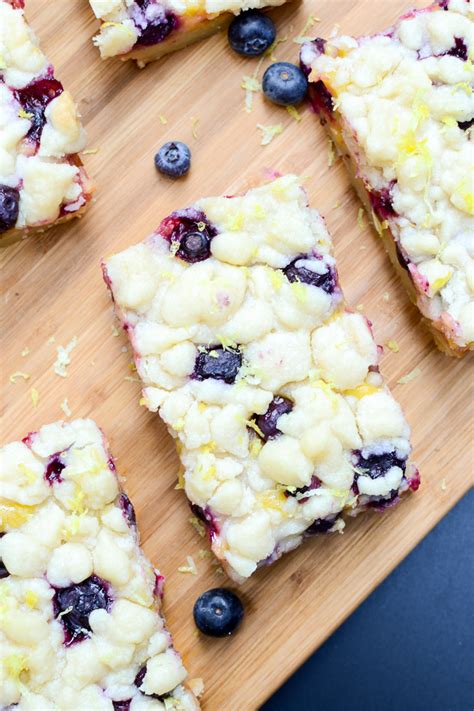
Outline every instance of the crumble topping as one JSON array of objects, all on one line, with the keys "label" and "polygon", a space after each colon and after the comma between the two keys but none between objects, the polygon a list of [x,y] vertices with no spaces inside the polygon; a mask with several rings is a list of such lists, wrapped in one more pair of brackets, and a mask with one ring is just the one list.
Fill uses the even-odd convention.
[{"label": "crumble topping", "polygon": [[412,474],[406,462],[410,450],[408,425],[378,371],[379,354],[368,320],[344,306],[329,236],[321,216],[309,207],[298,177],[289,174],[239,196],[201,199],[186,209],[171,214],[148,240],[109,258],[104,265],[104,277],[112,292],[119,317],[132,342],[137,371],[143,382],[143,401],[151,411],[158,411],[177,442],[184,472],[179,476],[197,518],[207,527],[214,551],[237,580],[247,577],[260,565],[299,545],[304,533],[342,529],[341,511],[388,504],[407,488]]},{"label": "crumble topping", "polygon": [[473,138],[474,100],[472,89],[474,78],[474,13],[468,0],[441,0],[425,10],[409,12],[391,29],[384,33],[363,38],[339,37],[327,41],[318,39],[302,47],[301,59],[309,74],[314,105],[339,141],[344,143],[369,193],[373,210],[382,227],[388,226],[399,250],[400,261],[408,271],[418,293],[418,303],[423,314],[433,321],[443,323],[457,345],[465,347],[474,342],[474,161]]},{"label": "crumble topping", "polygon": [[95,709],[102,711],[140,711],[146,708],[181,711],[197,711],[198,705],[193,695],[183,684],[187,675],[159,611],[162,578],[140,551],[132,504],[120,488],[114,466],[101,432],[91,419],[46,425],[20,442],[13,442],[0,449],[1,523],[0,552],[0,633],[1,663],[0,706],[22,709]]},{"label": "crumble topping", "polygon": [[162,1],[154,0],[88,0],[95,15],[102,22],[100,33],[94,38],[94,42],[98,47],[103,58],[126,54],[137,46],[145,46],[160,43],[171,33],[180,27],[180,19],[198,17],[204,20],[213,18],[222,13],[232,13],[236,15],[245,10],[282,5],[286,0],[166,0]]},{"label": "crumble topping", "polygon": [[0,221],[0,232],[54,222],[61,214],[77,211],[87,200],[85,185],[86,177],[73,155],[84,148],[85,136],[76,107],[71,96],[54,77],[52,67],[38,45],[35,35],[26,22],[19,1],[13,7],[8,0],[0,0],[0,189],[9,191],[9,200],[17,203],[15,211],[8,216],[8,222]]}]

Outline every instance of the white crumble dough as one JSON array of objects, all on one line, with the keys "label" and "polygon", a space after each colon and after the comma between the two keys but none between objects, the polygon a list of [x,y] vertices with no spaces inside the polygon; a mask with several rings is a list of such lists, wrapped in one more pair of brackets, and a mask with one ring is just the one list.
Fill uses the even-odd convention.
[{"label": "white crumble dough", "polygon": [[5,189],[9,190],[9,198],[15,205],[10,212],[8,221],[4,223],[4,210],[0,218],[0,237],[9,230],[26,231],[30,227],[48,226],[58,219],[78,212],[90,198],[90,186],[77,154],[85,145],[85,135],[77,109],[70,94],[54,76],[53,68],[39,47],[34,33],[25,21],[22,0],[13,3],[8,0],[0,0],[0,194],[3,205]]},{"label": "white crumble dough", "polygon": [[446,339],[448,349],[459,354],[474,346],[474,98],[472,90],[474,79],[474,8],[470,0],[440,0],[424,10],[407,12],[388,32],[358,39],[343,36],[328,40],[317,39],[303,46],[301,59],[309,74],[311,100],[342,152],[349,154],[356,174],[369,194],[371,211],[379,232],[388,230],[402,269],[406,270],[421,312]]},{"label": "white crumble dough", "polygon": [[346,308],[338,282],[330,238],[320,215],[308,207],[305,193],[296,175],[285,175],[239,196],[201,199],[189,208],[171,214],[149,239],[105,260],[104,274],[115,302],[117,312],[133,346],[136,366],[143,383],[143,405],[159,413],[177,442],[183,468],[180,480],[196,515],[206,522],[214,552],[235,580],[246,579],[262,564],[297,546],[306,534],[343,528],[342,511],[354,512],[368,506],[382,508],[398,500],[398,494],[417,485],[417,473],[406,463],[410,450],[408,425],[378,371],[379,353],[368,320]]},{"label": "white crumble dough", "polygon": [[163,579],[141,552],[132,504],[121,489],[112,459],[101,431],[92,420],[77,420],[69,423],[59,422],[45,426],[22,441],[9,443],[0,449],[0,708],[22,711],[142,711],[196,711],[200,708],[195,697],[184,683],[187,675],[160,612]]},{"label": "white crumble dough", "polygon": [[287,0],[88,0],[95,15],[102,22],[99,34],[93,39],[103,58],[120,55],[125,55],[135,49],[153,46],[172,39],[177,35],[184,35],[196,30],[196,27],[216,18],[223,13],[231,13],[236,15],[243,11],[251,9],[261,9],[265,7],[282,5]]}]

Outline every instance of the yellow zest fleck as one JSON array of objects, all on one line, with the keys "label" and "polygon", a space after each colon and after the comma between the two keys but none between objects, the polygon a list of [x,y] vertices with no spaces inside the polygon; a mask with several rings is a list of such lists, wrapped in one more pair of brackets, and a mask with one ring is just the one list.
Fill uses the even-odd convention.
[{"label": "yellow zest fleck", "polygon": [[3,664],[8,676],[15,681],[19,681],[20,677],[23,672],[27,672],[29,668],[27,663],[27,659],[24,655],[18,654],[10,654],[3,659]]},{"label": "yellow zest fleck", "polygon": [[191,120],[191,129],[193,137],[197,140],[198,139],[197,126],[200,120],[198,117],[192,116],[190,120]]},{"label": "yellow zest fleck", "polygon": [[360,303],[361,304],[356,305],[356,309],[357,311],[362,313],[364,310],[364,304]]},{"label": "yellow zest fleck", "polygon": [[465,177],[458,185],[452,196],[452,200],[455,205],[469,214],[474,216],[474,192],[472,188],[473,182],[473,177]]},{"label": "yellow zest fleck", "polygon": [[187,556],[186,560],[187,560],[188,565],[186,566],[182,566],[178,568],[178,572],[183,573],[197,575],[197,569],[196,565],[192,556]]},{"label": "yellow zest fleck", "polygon": [[82,155],[93,155],[98,153],[99,152],[99,148],[90,148],[81,152]]},{"label": "yellow zest fleck", "polygon": [[455,93],[458,89],[463,91],[469,96],[471,96],[472,92],[472,88],[468,82],[459,82],[453,86],[453,93]]},{"label": "yellow zest fleck", "polygon": [[141,397],[139,401],[139,405],[142,406],[147,406],[147,399],[145,397]]},{"label": "yellow zest fleck", "polygon": [[261,219],[265,219],[266,215],[266,212],[264,208],[260,203],[256,203],[253,207],[253,214],[255,218],[261,220]]},{"label": "yellow zest fleck", "polygon": [[254,437],[251,443],[249,448],[250,454],[253,458],[256,458],[261,450],[263,446],[262,440],[256,437]]},{"label": "yellow zest fleck", "polygon": [[321,21],[317,16],[313,15],[309,15],[309,16],[304,26],[301,31],[301,33],[294,38],[293,42],[297,44],[303,44],[308,41],[312,40],[312,37],[306,36],[306,33],[312,28],[314,24]]},{"label": "yellow zest fleck", "polygon": [[85,511],[81,514],[73,513],[67,517],[62,533],[63,538],[67,541],[74,537],[79,533],[81,526],[81,522],[85,515]]},{"label": "yellow zest fleck", "polygon": [[445,478],[444,478],[441,480],[440,487],[442,491],[446,491],[447,489],[447,483]]},{"label": "yellow zest fleck", "polygon": [[458,124],[454,117],[450,116],[446,116],[441,119],[442,123],[449,127],[458,127]]},{"label": "yellow zest fleck", "polygon": [[416,367],[406,375],[401,377],[397,382],[399,384],[405,384],[410,382],[415,379],[420,375],[422,371],[419,367]]},{"label": "yellow zest fleck", "polygon": [[263,508],[275,510],[279,512],[283,512],[283,505],[285,504],[286,500],[283,490],[270,490],[257,494],[257,499]]},{"label": "yellow zest fleck", "polygon": [[86,513],[87,510],[84,505],[85,492],[77,487],[77,491],[74,497],[67,499],[66,502],[67,507],[75,514],[80,515]]},{"label": "yellow zest fleck", "polygon": [[192,516],[188,518],[189,522],[201,537],[204,537],[206,529],[202,522],[195,516]]},{"label": "yellow zest fleck", "polygon": [[171,425],[174,430],[178,432],[179,432],[183,430],[185,425],[184,418],[179,418],[175,423]]},{"label": "yellow zest fleck", "polygon": [[306,285],[298,281],[290,283],[290,287],[296,299],[301,303],[305,303],[307,300],[308,293]]},{"label": "yellow zest fleck", "polygon": [[398,344],[396,340],[390,340],[387,342],[387,346],[392,352],[397,353],[400,351],[399,345]]},{"label": "yellow zest fleck", "polygon": [[315,380],[311,379],[312,386],[322,390],[329,398],[331,401],[335,410],[338,405],[338,399],[336,394],[333,389],[334,385],[325,381],[321,379],[317,379]]},{"label": "yellow zest fleck", "polygon": [[198,409],[201,413],[206,411],[207,410],[207,406],[205,403],[201,402],[199,402],[198,405]]},{"label": "yellow zest fleck", "polygon": [[447,274],[446,275],[435,280],[434,281],[431,285],[432,290],[436,292],[437,292],[445,286],[451,278],[453,273],[452,271]]},{"label": "yellow zest fleck", "polygon": [[40,397],[39,392],[35,387],[32,387],[30,393],[33,406],[34,407],[36,408],[39,402]]},{"label": "yellow zest fleck", "polygon": [[241,230],[244,224],[244,215],[242,211],[239,211],[230,218],[227,223],[227,228],[231,231],[237,231]]},{"label": "yellow zest fleck", "polygon": [[384,292],[383,297],[382,297],[385,302],[388,302],[390,300],[390,296],[389,292]]},{"label": "yellow zest fleck", "polygon": [[272,141],[274,137],[282,133],[284,129],[283,124],[279,123],[281,124],[267,125],[257,124],[257,128],[262,131],[262,136],[261,145],[264,146],[268,145]]},{"label": "yellow zest fleck", "polygon": [[365,226],[364,219],[364,209],[359,207],[358,211],[357,220],[358,226],[360,230],[363,230]]},{"label": "yellow zest fleck", "polygon": [[288,34],[284,36],[276,39],[269,48],[266,49],[264,53],[263,57],[268,57],[273,61],[277,61],[277,59],[274,54],[274,50],[276,49],[278,45],[287,41],[289,36]]},{"label": "yellow zest fleck", "polygon": [[140,380],[138,377],[134,376],[125,376],[124,379],[125,381],[132,382],[140,382]]},{"label": "yellow zest fleck", "polygon": [[338,209],[340,207],[341,203],[342,202],[338,201],[332,206],[332,209]]},{"label": "yellow zest fleck", "polygon": [[217,443],[213,440],[212,440],[206,444],[201,446],[199,451],[203,454],[209,454],[215,452],[217,448]]},{"label": "yellow zest fleck", "polygon": [[37,479],[38,478],[35,472],[30,469],[23,463],[19,463],[18,466],[18,470],[27,477],[28,484],[33,484]]},{"label": "yellow zest fleck", "polygon": [[24,600],[26,605],[31,608],[34,609],[37,605],[39,598],[38,594],[35,591],[31,590],[27,590],[24,594]]},{"label": "yellow zest fleck", "polygon": [[283,285],[285,281],[284,275],[282,271],[278,269],[274,269],[268,268],[270,269],[269,274],[271,283],[275,290],[279,291]]},{"label": "yellow zest fleck", "polygon": [[118,328],[113,324],[112,324],[111,328],[112,336],[114,337],[118,337],[120,333]]},{"label": "yellow zest fleck", "polygon": [[298,111],[295,106],[289,104],[286,108],[287,111],[292,118],[298,122],[302,120],[302,116]]},{"label": "yellow zest fleck", "polygon": [[2,531],[18,528],[24,524],[33,514],[35,507],[28,507],[17,504],[4,499],[0,499],[0,527]]},{"label": "yellow zest fleck", "polygon": [[421,100],[421,96],[419,94],[415,96],[412,106],[412,110],[416,123],[415,129],[419,127],[430,117],[430,110],[428,105]]},{"label": "yellow zest fleck", "polygon": [[366,383],[364,383],[356,387],[342,391],[345,396],[352,396],[361,399],[366,396],[377,392],[380,390],[377,387]]},{"label": "yellow zest fleck", "polygon": [[167,118],[162,114],[160,114],[159,117],[160,122],[162,125],[166,125],[168,122]]},{"label": "yellow zest fleck", "polygon": [[244,419],[243,421],[246,426],[255,431],[258,435],[264,439],[266,437],[265,436],[254,420],[250,420]]},{"label": "yellow zest fleck", "polygon": [[202,560],[202,559],[211,558],[212,556],[212,554],[210,550],[206,549],[200,549],[198,553],[198,557]]},{"label": "yellow zest fleck", "polygon": [[29,347],[25,347],[21,352],[21,356],[23,357],[27,357],[25,356],[29,355],[30,351]]},{"label": "yellow zest fleck", "polygon": [[335,152],[334,145],[333,141],[329,138],[328,137],[327,150],[328,155],[327,162],[329,168],[333,165],[335,158]]},{"label": "yellow zest fleck", "polygon": [[11,384],[16,384],[17,380],[20,379],[28,380],[31,376],[30,374],[19,371],[15,372],[9,376],[9,380]]},{"label": "yellow zest fleck", "polygon": [[237,349],[238,345],[234,340],[230,338],[220,334],[216,334],[216,339],[220,342],[224,349],[224,350],[233,349]]},{"label": "yellow zest fleck", "polygon": [[21,118],[30,120],[34,117],[32,113],[26,111],[22,108],[20,108],[20,109],[18,112],[18,117]]}]

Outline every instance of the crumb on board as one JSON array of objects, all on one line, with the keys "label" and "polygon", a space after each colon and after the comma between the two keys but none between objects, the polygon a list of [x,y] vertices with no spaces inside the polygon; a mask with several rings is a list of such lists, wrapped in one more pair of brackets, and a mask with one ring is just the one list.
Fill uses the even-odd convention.
[{"label": "crumb on board", "polygon": [[212,552],[208,549],[200,549],[198,552],[198,556],[201,560],[212,557]]},{"label": "crumb on board", "polygon": [[190,119],[191,121],[191,131],[194,138],[197,141],[198,137],[197,127],[200,121],[199,117],[193,116],[192,115]]},{"label": "crumb on board", "polygon": [[282,133],[284,129],[283,124],[279,123],[281,124],[267,125],[257,124],[257,128],[262,131],[262,136],[261,145],[264,146],[270,144],[274,137]]},{"label": "crumb on board", "polygon": [[53,345],[56,341],[56,340],[55,336],[51,336],[47,341],[48,346],[49,345]]},{"label": "crumb on board", "polygon": [[332,207],[333,210],[337,209],[341,206],[341,202],[339,201],[337,201]]},{"label": "crumb on board", "polygon": [[205,528],[202,522],[195,516],[192,516],[188,518],[189,522],[202,538],[205,536]]},{"label": "crumb on board", "polygon": [[71,417],[72,413],[72,412],[69,406],[68,400],[67,396],[62,402],[60,406],[62,411],[67,417]]},{"label": "crumb on board", "polygon": [[91,148],[83,151],[81,151],[81,155],[93,155],[98,153],[99,152],[99,148]]},{"label": "crumb on board", "polygon": [[111,328],[112,334],[113,337],[117,337],[120,335],[120,331],[119,330],[115,324],[112,324]]},{"label": "crumb on board", "polygon": [[261,91],[261,83],[257,78],[254,71],[254,74],[250,76],[248,75],[243,75],[241,84],[241,88],[245,90],[245,97],[244,108],[247,113],[251,113],[253,108],[253,94]]},{"label": "crumb on board", "polygon": [[392,352],[397,353],[400,351],[399,345],[398,344],[396,340],[390,339],[392,340],[387,341],[387,346]]},{"label": "crumb on board", "polygon": [[54,372],[59,376],[65,378],[67,377],[67,367],[72,362],[70,357],[73,350],[77,345],[78,340],[75,335],[65,347],[61,346],[57,346],[57,357],[53,367]]},{"label": "crumb on board", "polygon": [[440,487],[442,491],[446,491],[448,487],[447,488],[447,483],[445,478],[444,478],[441,480]]},{"label": "crumb on board", "polygon": [[205,686],[202,678],[189,679],[188,684],[193,694],[197,697],[201,697],[204,692]]},{"label": "crumb on board", "polygon": [[357,311],[362,312],[364,311],[364,304],[361,303],[357,305],[356,308]]},{"label": "crumb on board", "polygon": [[25,356],[29,355],[30,351],[29,347],[25,347],[21,352],[21,356],[23,357],[27,357]]},{"label": "crumb on board", "polygon": [[292,105],[287,105],[286,109],[290,116],[298,122],[302,120],[302,116],[298,111],[296,107]]},{"label": "crumb on board", "polygon": [[35,407],[36,408],[39,402],[40,397],[39,392],[36,387],[32,387],[30,392],[31,400],[34,408]]},{"label": "crumb on board", "polygon": [[334,145],[333,141],[329,138],[327,140],[327,150],[328,156],[327,161],[328,167],[330,167],[334,164],[335,156],[335,152]]},{"label": "crumb on board", "polygon": [[168,122],[168,120],[164,114],[159,114],[159,118],[160,122],[162,125],[166,125]]},{"label": "crumb on board", "polygon": [[358,226],[360,230],[363,230],[365,226],[364,217],[364,210],[362,207],[358,209],[357,220]]},{"label": "crumb on board", "polygon": [[194,560],[192,556],[188,555],[186,559],[187,561],[187,565],[183,566],[178,567],[178,572],[188,574],[197,575],[198,571]]},{"label": "crumb on board", "polygon": [[398,384],[405,384],[410,382],[417,378],[421,373],[422,372],[420,368],[416,367],[411,371],[407,374],[399,379],[397,381]]},{"label": "crumb on board", "polygon": [[130,382],[140,382],[140,379],[136,376],[132,376],[128,375],[124,377],[124,380]]},{"label": "crumb on board", "polygon": [[389,292],[385,291],[382,297],[385,302],[388,302],[390,300],[390,296]]},{"label": "crumb on board", "polygon": [[16,384],[17,380],[22,379],[26,381],[26,380],[30,379],[31,375],[27,373],[20,371],[16,371],[9,376],[9,382],[13,384]]}]

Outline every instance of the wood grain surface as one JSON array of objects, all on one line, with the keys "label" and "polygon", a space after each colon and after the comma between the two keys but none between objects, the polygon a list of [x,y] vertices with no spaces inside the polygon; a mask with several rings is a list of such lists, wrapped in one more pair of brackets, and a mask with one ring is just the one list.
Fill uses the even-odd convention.
[{"label": "wood grain surface", "polygon": [[[335,629],[470,487],[473,481],[473,381],[472,356],[457,362],[438,352],[396,277],[373,229],[357,221],[359,205],[339,160],[329,168],[327,137],[312,113],[303,107],[300,122],[255,94],[253,113],[243,111],[242,76],[253,72],[257,61],[241,59],[228,48],[225,35],[219,35],[140,70],[132,63],[102,62],[90,40],[97,28],[86,0],[28,0],[27,14],[58,74],[79,103],[94,154],[83,158],[97,185],[96,200],[84,218],[2,251],[1,376],[2,399],[1,440],[6,442],[63,416],[60,405],[66,396],[74,417],[93,416],[110,438],[112,450],[136,508],[145,551],[166,576],[165,610],[171,629],[192,676],[203,676],[206,688],[203,707],[208,711],[251,711],[257,708]],[[380,344],[395,338],[401,350],[396,354],[388,350],[381,367],[413,428],[414,457],[422,474],[422,488],[384,515],[371,512],[349,523],[343,536],[317,537],[269,568],[259,571],[240,591],[246,605],[246,619],[235,639],[206,640],[197,634],[192,619],[193,602],[202,591],[225,582],[210,561],[197,553],[208,546],[187,522],[189,514],[184,495],[174,490],[178,464],[173,443],[158,418],[139,406],[140,388],[128,366],[131,357],[125,336],[112,336],[112,306],[99,269],[100,258],[146,237],[166,214],[201,196],[232,193],[259,179],[267,168],[306,175],[310,201],[325,215],[335,243],[342,283],[350,304],[363,306]],[[297,61],[299,46],[292,41],[302,30],[310,13],[321,19],[309,32],[328,37],[337,22],[341,32],[368,33],[387,27],[406,7],[406,0],[309,0],[273,11],[282,40],[274,52],[276,58]],[[153,156],[164,140],[185,140],[193,151],[193,165],[189,177],[174,183],[156,175]],[[74,335],[78,339],[65,380],[52,371],[58,345],[67,345]],[[266,147],[260,146],[261,134],[255,124],[281,124],[286,129]],[[177,572],[191,554],[199,567],[197,577]],[[396,381],[417,367],[422,373],[403,386]],[[15,370],[30,374],[30,380],[8,381]],[[39,392],[39,404],[32,406],[31,387]],[[409,592],[399,607],[410,604]]]}]

